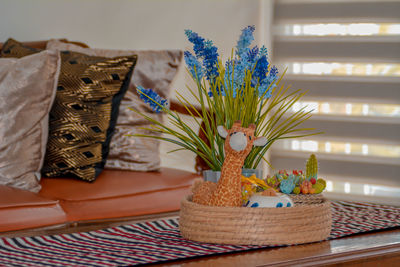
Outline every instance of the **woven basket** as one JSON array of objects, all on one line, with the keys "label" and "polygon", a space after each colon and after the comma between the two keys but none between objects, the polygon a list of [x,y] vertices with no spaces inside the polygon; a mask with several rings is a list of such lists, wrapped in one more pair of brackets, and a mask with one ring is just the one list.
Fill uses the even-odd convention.
[{"label": "woven basket", "polygon": [[191,201],[192,196],[187,196],[181,201],[180,222],[180,232],[184,238],[196,241],[211,243],[243,245],[283,245],[298,244],[319,241],[326,239],[330,235],[332,218],[331,217],[330,202],[326,200],[319,204],[303,205],[298,205],[294,207],[272,208],[225,207],[217,207],[201,205]]},{"label": "woven basket", "polygon": [[325,199],[322,194],[289,194],[288,196],[292,199],[296,206],[297,205],[301,205],[318,204],[322,203],[326,200]]}]

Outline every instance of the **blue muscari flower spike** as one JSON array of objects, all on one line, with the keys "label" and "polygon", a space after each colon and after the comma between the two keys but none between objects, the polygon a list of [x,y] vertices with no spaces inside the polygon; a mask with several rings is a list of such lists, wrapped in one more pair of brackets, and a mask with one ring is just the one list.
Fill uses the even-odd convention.
[{"label": "blue muscari flower spike", "polygon": [[[267,98],[271,98],[271,89],[276,87],[275,83],[277,79],[277,70],[275,66],[268,72],[269,66],[267,49],[263,46],[260,48],[257,47],[249,48],[254,38],[253,34],[255,30],[255,26],[249,26],[243,29],[236,46],[236,58],[232,60],[228,60],[225,65],[225,73],[224,82],[225,88],[229,88],[228,84],[232,83],[233,90],[232,95],[235,99],[238,91],[243,85],[245,76],[247,71],[254,71],[252,77],[251,86],[258,87],[258,93],[259,97]],[[185,30],[185,34],[193,45],[195,56],[189,52],[185,52],[185,61],[193,77],[200,80],[205,75],[208,80],[212,81],[219,75],[218,68],[218,53],[216,48],[211,40],[206,40],[191,30]],[[225,97],[227,93],[222,86],[219,94]],[[194,67],[196,67],[197,77],[195,76]],[[209,97],[213,96],[212,92],[208,92]],[[199,64],[202,63],[203,67]]]},{"label": "blue muscari flower spike", "polygon": [[269,76],[274,77],[275,80],[278,76],[277,77],[278,71],[278,70],[276,66],[273,66],[270,71],[269,74]]},{"label": "blue muscari flower spike", "polygon": [[[277,66],[273,66],[269,72],[267,77],[262,81],[261,82],[259,87],[258,89],[260,98],[263,94],[264,96],[264,98],[270,98],[272,89],[276,87],[276,84],[275,84],[278,79],[278,69],[275,67]],[[265,90],[267,90],[269,88],[268,92],[264,94]]]},{"label": "blue muscari flower spike", "polygon": [[[272,89],[276,87],[276,85],[275,83],[277,79],[277,77],[275,76],[268,75],[266,79],[260,84],[258,88],[259,96],[260,97],[266,98],[270,98],[271,96]],[[264,92],[267,90],[268,90],[266,93]]]},{"label": "blue muscari flower spike", "polygon": [[205,48],[203,54],[203,66],[205,67],[206,71],[206,75],[208,80],[212,79],[217,76],[219,75],[218,68],[218,57],[219,55],[217,51],[217,47],[214,46],[211,40],[207,40],[205,43]]},{"label": "blue muscari flower spike", "polygon": [[259,50],[259,58],[261,58],[263,56],[268,56],[268,52],[266,47],[263,45]]},{"label": "blue muscari flower spike", "polygon": [[204,74],[204,72],[203,68],[200,63],[195,56],[190,53],[189,51],[185,51],[184,54],[184,58],[187,66],[193,78],[197,79],[197,81],[200,81],[202,78]]},{"label": "blue muscari flower spike", "polygon": [[168,100],[164,99],[154,91],[151,89],[146,89],[141,86],[137,86],[137,91],[139,95],[139,97],[153,109],[156,113],[160,113],[161,110],[162,112],[162,107],[164,107],[168,106]]},{"label": "blue muscari flower spike", "polygon": [[248,48],[254,39],[253,33],[255,29],[255,26],[248,26],[242,30],[242,34],[241,34],[237,43],[236,50],[236,54],[240,57],[244,54],[248,52],[249,48]]},{"label": "blue muscari flower spike", "polygon": [[[272,96],[271,93],[272,90],[270,90],[276,86],[276,85],[271,86],[268,90],[269,84],[265,83],[266,84],[259,85],[258,89],[259,97],[264,97],[262,98],[267,99],[271,97]],[[264,91],[269,90],[266,92]]]},{"label": "blue muscari flower spike", "polygon": [[[225,64],[225,75],[224,80],[226,89],[231,87],[227,85],[229,85],[233,82],[233,90],[232,94],[233,98],[236,98],[237,90],[237,83],[236,78],[237,80],[237,70],[235,65],[235,70],[233,70],[233,67],[235,63],[231,60],[227,60]],[[235,77],[232,77],[232,72],[235,71],[234,76]],[[233,81],[232,80],[233,78]]]},{"label": "blue muscari flower spike", "polygon": [[[224,88],[223,88],[219,86],[217,86],[216,90],[218,95],[226,96],[226,92],[225,92]],[[214,95],[212,91],[209,91],[208,94],[209,97],[213,97]]]},{"label": "blue muscari flower spike", "polygon": [[268,72],[268,69],[269,63],[266,56],[262,56],[257,62],[253,74],[253,78],[257,79],[261,82],[260,83],[265,79]]},{"label": "blue muscari flower spike", "polygon": [[189,40],[193,45],[193,49],[195,53],[197,59],[201,59],[206,72],[206,76],[208,80],[212,80],[214,78],[219,75],[218,68],[218,49],[213,44],[212,40],[207,40],[207,41],[196,33],[189,30],[185,30],[185,33]]},{"label": "blue muscari flower spike", "polygon": [[259,51],[258,46],[256,46],[254,47],[248,51],[248,61],[251,62],[255,62],[257,57],[259,53]]},{"label": "blue muscari flower spike", "polygon": [[203,52],[205,44],[204,45],[205,40],[196,33],[191,31],[192,30],[185,30],[185,33],[188,39],[193,45],[193,49],[197,58],[201,58],[203,56]]},{"label": "blue muscari flower spike", "polygon": [[[246,71],[252,71],[259,57],[260,52],[258,47],[256,46],[251,49],[249,47],[254,39],[253,33],[256,27],[253,26],[248,26],[242,30],[242,34],[241,34],[237,43],[236,50],[236,57],[233,62],[234,68],[234,75],[233,79],[234,83],[233,86],[235,89],[234,96],[236,96],[236,91],[242,87],[246,73]],[[230,77],[232,80],[232,75],[230,72]],[[257,83],[255,81],[254,87]]]}]

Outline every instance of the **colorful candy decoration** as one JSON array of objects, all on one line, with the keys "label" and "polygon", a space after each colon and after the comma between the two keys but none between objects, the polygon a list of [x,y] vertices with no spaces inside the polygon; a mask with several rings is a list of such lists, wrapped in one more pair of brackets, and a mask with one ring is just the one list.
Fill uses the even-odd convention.
[{"label": "colorful candy decoration", "polygon": [[271,177],[268,175],[266,179],[266,184],[271,187],[277,189],[279,189],[280,183],[279,179],[275,176]]},{"label": "colorful candy decoration", "polygon": [[301,190],[299,186],[296,186],[293,190],[293,192],[291,193],[295,194],[299,194]]},{"label": "colorful candy decoration", "polygon": [[324,190],[326,186],[326,182],[321,178],[317,179],[313,177],[306,177],[306,174],[299,170],[294,170],[292,174],[288,174],[287,171],[280,171],[270,178],[269,175],[266,179],[266,185],[270,186],[276,190],[286,194],[319,194]]},{"label": "colorful candy decoration", "polygon": [[298,180],[296,176],[292,174],[285,179],[282,179],[280,183],[280,189],[282,193],[288,194],[292,193],[293,190],[296,186],[297,180]]},{"label": "colorful candy decoration", "polygon": [[325,189],[326,185],[326,181],[324,179],[320,178],[317,180],[317,183],[322,183]]},{"label": "colorful candy decoration", "polygon": [[311,186],[315,189],[315,193],[318,194],[322,192],[326,187],[326,181],[321,178],[319,178],[316,182],[316,183]]},{"label": "colorful candy decoration", "polygon": [[303,194],[314,194],[316,190],[312,187],[312,183],[308,180],[304,180],[300,186],[301,192]]},{"label": "colorful candy decoration", "polygon": [[318,178],[318,164],[316,156],[312,154],[307,161],[305,173],[301,170],[293,170],[290,175],[286,170],[281,170],[272,176],[268,176],[263,180],[258,178],[254,175],[248,177],[242,176],[242,198],[244,206],[248,206],[249,200],[254,196],[280,196],[279,192],[286,194],[321,194],[326,187],[326,182],[323,178]]}]

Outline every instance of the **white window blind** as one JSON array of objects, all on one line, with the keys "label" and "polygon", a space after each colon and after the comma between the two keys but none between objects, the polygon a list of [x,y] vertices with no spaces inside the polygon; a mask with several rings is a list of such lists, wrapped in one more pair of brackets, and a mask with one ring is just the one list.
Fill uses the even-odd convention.
[{"label": "white window blind", "polygon": [[346,1],[276,0],[274,8],[273,33],[273,62],[279,66],[281,70],[288,68],[284,81],[296,88],[308,90],[307,95],[293,109],[299,109],[306,105],[313,110],[314,116],[303,126],[315,128],[325,134],[298,139],[288,139],[274,145],[270,156],[272,166],[276,169],[304,169],[305,162],[310,153],[315,153],[319,161],[321,176],[328,180],[328,196],[338,199],[350,199],[395,204],[400,206],[400,1],[386,1],[350,0]]}]

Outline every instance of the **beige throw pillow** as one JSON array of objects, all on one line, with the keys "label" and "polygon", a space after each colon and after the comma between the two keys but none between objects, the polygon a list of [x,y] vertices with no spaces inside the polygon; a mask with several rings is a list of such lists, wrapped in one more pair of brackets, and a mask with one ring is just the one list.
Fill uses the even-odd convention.
[{"label": "beige throw pillow", "polygon": [[60,66],[60,58],[57,52],[53,51],[45,51],[19,59],[11,58],[0,58],[0,184],[37,192],[40,190],[40,172],[43,162],[45,154],[48,134],[48,126],[49,112],[52,106],[55,96]]},{"label": "beige throw pillow", "polygon": [[111,57],[126,56],[134,54],[139,55],[129,88],[121,103],[116,128],[110,146],[110,150],[105,168],[126,170],[145,171],[151,171],[160,169],[159,141],[149,138],[127,137],[126,134],[154,134],[139,128],[144,127],[148,127],[150,123],[128,108],[133,107],[149,116],[161,121],[163,115],[154,113],[138,96],[135,85],[140,85],[146,88],[151,88],[158,92],[162,97],[168,97],[170,90],[170,85],[176,74],[182,58],[182,51],[178,50],[162,50],[158,51],[146,50],[114,50],[85,48],[72,44],[64,43],[57,40],[50,40],[47,45],[47,49],[58,50],[69,50],[93,56]]}]

